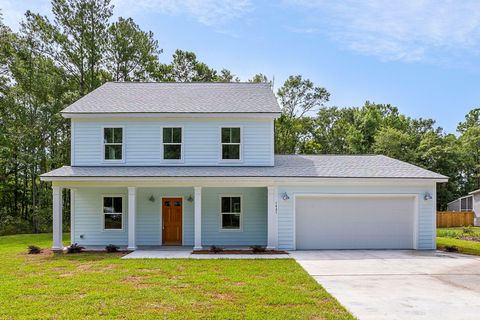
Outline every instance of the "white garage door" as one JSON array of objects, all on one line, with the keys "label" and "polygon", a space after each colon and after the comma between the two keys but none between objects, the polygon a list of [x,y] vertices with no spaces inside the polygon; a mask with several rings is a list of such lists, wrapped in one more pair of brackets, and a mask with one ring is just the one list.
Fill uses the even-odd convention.
[{"label": "white garage door", "polygon": [[393,196],[338,196],[296,197],[296,249],[414,249],[414,197]]}]

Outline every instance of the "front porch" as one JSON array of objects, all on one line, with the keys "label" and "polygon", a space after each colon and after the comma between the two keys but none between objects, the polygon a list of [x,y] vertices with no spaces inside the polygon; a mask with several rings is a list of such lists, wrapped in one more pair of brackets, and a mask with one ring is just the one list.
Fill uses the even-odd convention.
[{"label": "front porch", "polygon": [[172,247],[167,245],[181,246],[186,251],[208,249],[211,245],[224,246],[239,246],[264,245],[271,250],[278,249],[278,225],[276,207],[278,190],[275,186],[258,186],[258,183],[250,186],[233,187],[229,186],[188,186],[169,183],[170,186],[126,186],[119,183],[102,185],[85,183],[72,185],[64,183],[63,185],[53,184],[53,250],[62,250],[61,236],[62,232],[62,188],[70,188],[71,210],[71,243],[78,243],[89,248],[103,248],[110,243],[131,250],[154,248],[150,251],[169,251]]}]

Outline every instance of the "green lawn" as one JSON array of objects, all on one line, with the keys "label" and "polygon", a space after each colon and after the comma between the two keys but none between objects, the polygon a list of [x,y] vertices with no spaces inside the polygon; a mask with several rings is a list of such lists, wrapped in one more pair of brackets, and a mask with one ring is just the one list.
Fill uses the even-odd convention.
[{"label": "green lawn", "polygon": [[480,237],[480,227],[470,227],[464,228],[461,227],[457,228],[437,228],[437,248],[443,248],[446,246],[454,246],[458,248],[459,252],[475,255],[480,255],[480,242],[457,239],[462,236],[469,236]]},{"label": "green lawn", "polygon": [[215,319],[251,319],[266,318],[289,319],[354,319],[351,315],[293,260],[119,260],[120,254],[86,253],[73,255],[57,254],[26,255],[26,246],[33,243],[45,249],[51,245],[51,234],[38,235],[21,235],[0,237],[0,319],[90,318],[149,319],[165,318],[182,319],[202,318]]}]

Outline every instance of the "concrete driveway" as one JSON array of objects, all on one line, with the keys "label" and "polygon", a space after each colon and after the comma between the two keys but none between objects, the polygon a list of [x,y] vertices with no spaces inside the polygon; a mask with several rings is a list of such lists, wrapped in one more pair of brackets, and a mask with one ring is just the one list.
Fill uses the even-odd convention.
[{"label": "concrete driveway", "polygon": [[355,251],[344,250],[340,251],[292,251],[291,256],[319,283],[353,314],[360,319],[480,319],[480,257],[440,252],[400,251],[373,251],[361,250]]}]

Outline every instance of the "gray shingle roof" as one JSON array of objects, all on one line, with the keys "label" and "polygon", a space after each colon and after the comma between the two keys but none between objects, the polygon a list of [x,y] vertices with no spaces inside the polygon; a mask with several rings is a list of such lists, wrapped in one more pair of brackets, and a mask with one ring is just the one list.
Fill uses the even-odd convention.
[{"label": "gray shingle roof", "polygon": [[83,97],[62,111],[62,113],[184,113],[280,113],[280,108],[269,84],[261,83],[147,83],[133,82],[125,83],[109,82]]},{"label": "gray shingle roof", "polygon": [[156,177],[278,177],[293,178],[297,177],[304,178],[316,177],[329,178],[387,178],[434,179],[445,180],[447,177],[407,163],[381,155],[344,156],[338,155],[320,155],[316,156],[300,155],[276,155],[274,167],[191,167],[132,167],[128,166],[116,167],[75,167],[65,166],[41,175],[45,178],[62,177]]}]

